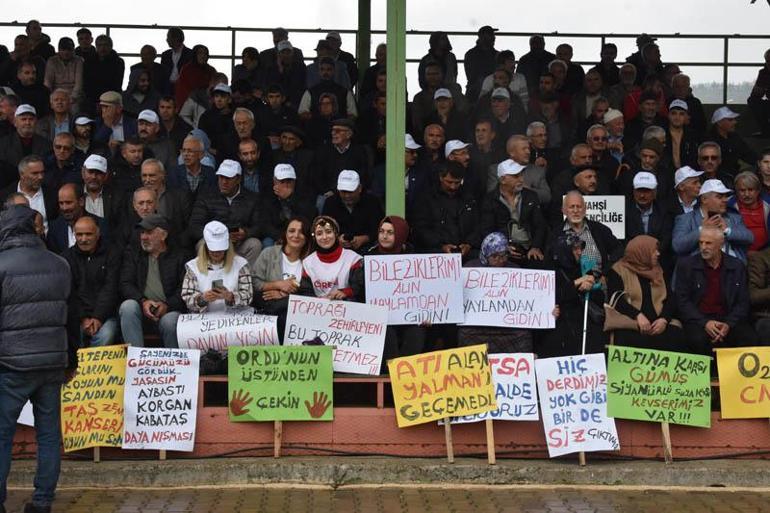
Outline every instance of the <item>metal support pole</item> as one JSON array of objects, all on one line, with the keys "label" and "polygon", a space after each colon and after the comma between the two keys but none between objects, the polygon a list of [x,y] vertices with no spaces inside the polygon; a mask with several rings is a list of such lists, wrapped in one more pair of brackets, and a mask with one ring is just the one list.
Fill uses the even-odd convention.
[{"label": "metal support pole", "polygon": [[406,77],[405,73],[406,61],[405,49],[406,45],[406,39],[405,34],[406,0],[387,0],[387,63],[386,118],[387,122],[386,131],[386,214],[404,216],[405,207],[404,171],[406,96]]},{"label": "metal support pole", "polygon": [[729,41],[729,37],[725,36],[723,40],[724,42],[723,65],[723,99],[722,103],[726,106],[728,99],[728,95],[727,91],[728,83],[728,75]]},{"label": "metal support pole", "polygon": [[234,74],[234,69],[236,65],[236,30],[231,28],[231,72],[230,77],[231,75],[231,86],[232,84],[232,78]]},{"label": "metal support pole", "polygon": [[366,70],[370,64],[371,40],[371,0],[358,0],[358,25],[356,45],[356,58],[358,65],[358,86],[355,91],[359,92]]}]

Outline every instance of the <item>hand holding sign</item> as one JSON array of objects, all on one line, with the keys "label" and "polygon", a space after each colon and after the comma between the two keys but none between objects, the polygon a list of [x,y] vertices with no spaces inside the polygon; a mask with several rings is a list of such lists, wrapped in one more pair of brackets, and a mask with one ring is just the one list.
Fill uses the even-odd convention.
[{"label": "hand holding sign", "polygon": [[328,400],[327,395],[323,392],[319,393],[314,391],[313,396],[313,403],[312,406],[308,400],[304,401],[307,409],[312,418],[318,418],[322,417],[330,405],[331,404]]},{"label": "hand holding sign", "polygon": [[249,409],[246,408],[253,400],[249,393],[241,389],[234,392],[233,397],[230,403],[230,409],[234,416],[240,416],[245,414],[249,412]]}]

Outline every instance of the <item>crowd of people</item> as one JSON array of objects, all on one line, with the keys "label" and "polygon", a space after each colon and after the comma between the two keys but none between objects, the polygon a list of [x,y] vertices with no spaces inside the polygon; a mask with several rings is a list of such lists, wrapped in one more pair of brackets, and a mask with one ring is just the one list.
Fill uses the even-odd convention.
[{"label": "crowd of people", "polygon": [[[678,64],[663,62],[656,39],[643,33],[636,41],[639,50],[620,63],[614,43],[603,44],[596,66],[574,64],[572,46],[562,42],[550,53],[544,36],[532,35],[525,55],[495,48],[495,28],[480,27],[476,45],[464,55],[465,87],[457,83],[458,62],[446,33],[434,32],[418,68],[420,91],[406,104],[405,161],[385,167],[386,45],[377,46],[374,63],[357,63],[335,31],[318,41],[312,61],[291,43],[286,29],[273,30],[273,47],[260,51],[248,46],[230,78],[210,65],[206,45],[187,46],[182,29],[168,29],[166,51],[143,45],[140,62],[126,69],[109,36],[83,28],[53,45],[34,19],[14,40],[11,52],[0,45],[0,194],[6,207],[25,204],[36,211],[35,230],[49,248],[69,262],[73,286],[68,315],[80,328],[81,347],[123,342],[142,346],[149,331],[157,332],[164,346],[177,347],[176,321],[183,312],[216,312],[246,305],[279,318],[279,334],[285,325],[288,296],[295,293],[348,301],[365,301],[364,254],[460,253],[465,266],[523,267],[556,271],[556,329],[535,331],[467,326],[392,326],[387,329],[385,358],[486,341],[494,351],[532,351],[543,357],[579,353],[585,329],[588,352],[602,351],[611,333],[619,344],[709,354],[713,347],[770,342],[770,149],[757,153],[736,130],[739,115],[724,105],[708,117]],[[625,240],[587,216],[586,198],[610,194],[625,195]],[[406,216],[396,216],[383,210],[387,173],[403,174]],[[767,79],[769,54],[748,104],[758,117],[767,116]],[[625,323],[611,325],[602,308],[609,300]]]}]

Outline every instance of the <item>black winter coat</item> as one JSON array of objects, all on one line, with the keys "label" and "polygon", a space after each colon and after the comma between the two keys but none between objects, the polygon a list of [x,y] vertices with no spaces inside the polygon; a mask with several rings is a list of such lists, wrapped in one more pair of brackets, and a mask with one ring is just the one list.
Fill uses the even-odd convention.
[{"label": "black winter coat", "polygon": [[121,252],[109,249],[100,241],[94,253],[90,254],[83,253],[76,245],[69,248],[61,255],[69,262],[72,279],[72,292],[69,303],[69,316],[79,324],[80,319],[94,317],[103,323],[108,319],[115,316],[118,299],[118,281],[121,262]]},{"label": "black winter coat", "polygon": [[[187,260],[187,255],[171,247],[159,256],[159,268],[164,292],[169,311],[186,312],[185,303],[181,296],[182,281],[186,271],[185,266]],[[149,255],[140,249],[135,248],[126,252],[121,269],[119,284],[120,295],[122,299],[131,299],[141,303],[144,299],[144,292],[147,280]]]}]

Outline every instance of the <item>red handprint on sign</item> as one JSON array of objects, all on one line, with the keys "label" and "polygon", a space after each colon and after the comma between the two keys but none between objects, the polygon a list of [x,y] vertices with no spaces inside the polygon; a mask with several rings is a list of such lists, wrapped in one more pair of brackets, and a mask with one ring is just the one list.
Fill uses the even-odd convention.
[{"label": "red handprint on sign", "polygon": [[249,412],[249,409],[245,408],[254,400],[247,391],[241,389],[233,392],[233,396],[230,402],[230,410],[234,416],[240,416],[245,414]]},{"label": "red handprint on sign", "polygon": [[313,392],[313,404],[311,405],[309,401],[306,400],[305,403],[306,407],[312,418],[318,418],[322,417],[331,404],[331,401],[329,401],[326,393],[322,392]]}]

